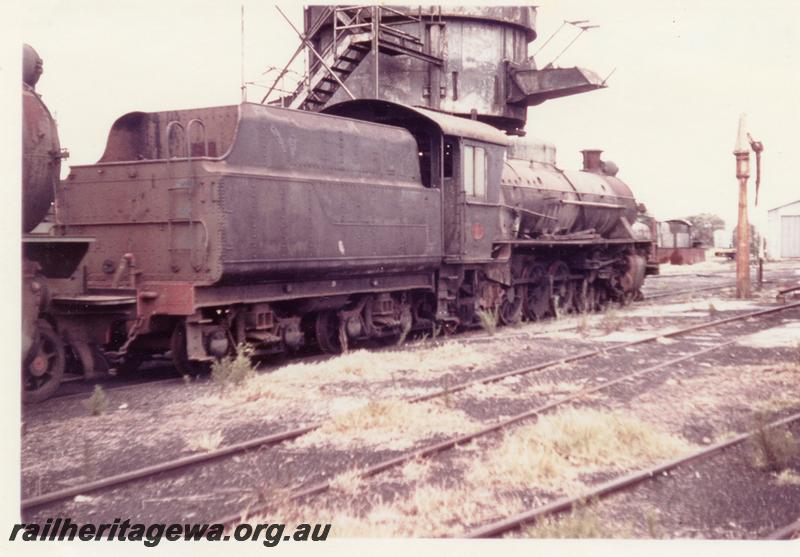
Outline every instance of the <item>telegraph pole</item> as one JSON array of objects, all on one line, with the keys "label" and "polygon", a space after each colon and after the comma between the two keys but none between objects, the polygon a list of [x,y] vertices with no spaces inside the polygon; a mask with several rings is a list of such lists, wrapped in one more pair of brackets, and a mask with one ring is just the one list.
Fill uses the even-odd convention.
[{"label": "telegraph pole", "polygon": [[748,298],[750,294],[749,247],[749,226],[747,208],[747,183],[750,172],[750,148],[746,134],[746,117],[743,113],[740,118],[737,138],[734,153],[736,160],[736,176],[739,181],[739,195],[736,255],[736,284],[737,298]]}]

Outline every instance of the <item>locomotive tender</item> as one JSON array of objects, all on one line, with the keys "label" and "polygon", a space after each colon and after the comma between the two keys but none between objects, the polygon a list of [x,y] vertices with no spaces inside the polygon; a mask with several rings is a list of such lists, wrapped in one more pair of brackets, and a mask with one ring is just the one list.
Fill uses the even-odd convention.
[{"label": "locomotive tender", "polygon": [[478,311],[496,312],[503,323],[540,319],[549,313],[585,309],[634,295],[642,283],[649,240],[635,236],[636,203],[629,189],[600,162],[598,152],[585,152],[585,170],[568,173],[551,164],[516,158],[511,138],[487,124],[429,110],[376,100],[355,100],[332,106],[322,114],[247,103],[236,106],[125,115],[113,125],[104,155],[96,165],[75,166],[56,192],[60,233],[97,238],[82,264],[87,290],[121,301],[134,298],[137,304],[101,343],[130,359],[170,349],[179,368],[188,373],[193,364],[226,355],[235,344],[250,343],[265,351],[295,349],[314,339],[324,351],[338,352],[346,342],[375,337],[395,338],[409,330],[474,323]]}]

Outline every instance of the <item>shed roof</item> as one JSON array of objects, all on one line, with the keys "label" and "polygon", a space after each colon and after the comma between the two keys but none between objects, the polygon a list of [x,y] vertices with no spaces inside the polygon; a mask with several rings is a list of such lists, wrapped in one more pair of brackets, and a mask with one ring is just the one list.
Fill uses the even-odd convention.
[{"label": "shed roof", "polygon": [[800,203],[800,199],[795,201],[785,203],[774,208],[768,210],[768,212],[772,212],[783,208],[792,205]]}]

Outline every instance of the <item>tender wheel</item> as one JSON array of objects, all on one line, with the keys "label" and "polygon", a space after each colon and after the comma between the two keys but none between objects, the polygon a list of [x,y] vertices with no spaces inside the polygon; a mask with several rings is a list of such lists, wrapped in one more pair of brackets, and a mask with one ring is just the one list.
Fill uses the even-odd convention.
[{"label": "tender wheel", "polygon": [[24,403],[31,403],[40,402],[50,397],[57,389],[64,375],[66,358],[63,342],[47,321],[40,320],[37,324],[36,338],[30,354],[22,370],[22,399]]},{"label": "tender wheel", "polygon": [[521,286],[517,286],[506,289],[503,294],[503,298],[500,305],[499,316],[500,322],[504,325],[515,325],[521,322],[522,316],[523,301],[525,289]]},{"label": "tender wheel", "polygon": [[184,322],[180,322],[173,332],[170,345],[173,364],[178,372],[183,376],[195,376],[207,373],[210,369],[210,363],[188,359],[186,344],[186,327]]},{"label": "tender wheel", "polygon": [[523,310],[527,319],[531,321],[541,321],[547,314],[549,309],[550,291],[546,269],[543,264],[535,264],[530,267],[526,268],[524,275],[527,280],[532,281],[527,285],[525,294],[523,298]]},{"label": "tender wheel", "polygon": [[338,354],[342,353],[342,347],[339,330],[339,320],[337,314],[332,311],[324,311],[318,313],[315,319],[315,334],[318,346],[326,353],[334,354]]},{"label": "tender wheel", "polygon": [[126,354],[122,360],[115,366],[115,374],[122,376],[130,375],[136,372],[145,360],[145,356],[138,354]]},{"label": "tender wheel", "polygon": [[108,373],[109,367],[106,359],[102,352],[96,345],[87,343],[79,340],[74,340],[69,342],[67,349],[67,355],[69,363],[68,368],[72,371],[73,369],[83,375],[85,379],[89,379],[96,378]]}]

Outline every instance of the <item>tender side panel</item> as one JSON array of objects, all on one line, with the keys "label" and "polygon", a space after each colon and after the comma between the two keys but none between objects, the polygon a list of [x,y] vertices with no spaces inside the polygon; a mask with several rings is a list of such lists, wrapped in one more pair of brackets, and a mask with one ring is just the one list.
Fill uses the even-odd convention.
[{"label": "tender side panel", "polygon": [[242,105],[243,116],[235,144],[227,160],[229,176],[221,184],[221,204],[225,217],[223,264],[226,279],[235,280],[244,276],[270,280],[301,272],[322,272],[336,275],[367,269],[377,273],[428,268],[439,263],[441,256],[441,200],[439,191],[422,187],[416,141],[407,130],[324,115]]}]

